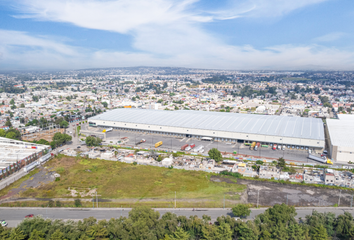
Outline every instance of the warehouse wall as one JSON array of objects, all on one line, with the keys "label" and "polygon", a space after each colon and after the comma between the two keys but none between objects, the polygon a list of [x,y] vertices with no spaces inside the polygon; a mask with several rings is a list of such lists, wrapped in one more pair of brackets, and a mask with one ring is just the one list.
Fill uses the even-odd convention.
[{"label": "warehouse wall", "polygon": [[262,142],[267,143],[275,143],[289,145],[305,146],[313,148],[324,149],[324,140],[319,140],[305,139],[284,137],[264,135],[254,134],[240,133],[220,131],[199,129],[192,129],[176,127],[164,126],[142,124],[128,123],[111,121],[101,120],[90,120],[90,122],[94,122],[97,126],[126,128],[139,130],[150,131],[154,131],[170,133],[185,134],[189,134],[195,136],[201,136],[217,138],[223,138],[239,140],[252,141]]}]

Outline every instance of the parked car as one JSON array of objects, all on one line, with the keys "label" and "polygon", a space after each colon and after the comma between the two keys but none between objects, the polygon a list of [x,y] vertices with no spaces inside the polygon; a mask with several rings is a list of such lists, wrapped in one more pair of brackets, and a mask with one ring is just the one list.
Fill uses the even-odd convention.
[{"label": "parked car", "polygon": [[30,218],[34,217],[34,214],[28,214],[30,215],[26,215],[25,218]]},{"label": "parked car", "polygon": [[4,220],[0,220],[1,226],[3,227],[5,227],[9,224]]}]

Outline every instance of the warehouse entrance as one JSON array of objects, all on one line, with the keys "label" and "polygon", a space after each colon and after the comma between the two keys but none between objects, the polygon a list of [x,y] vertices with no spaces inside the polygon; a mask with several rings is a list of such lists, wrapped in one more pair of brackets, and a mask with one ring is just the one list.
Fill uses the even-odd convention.
[{"label": "warehouse entrance", "polygon": [[186,137],[191,138],[192,136],[190,134],[186,134]]}]

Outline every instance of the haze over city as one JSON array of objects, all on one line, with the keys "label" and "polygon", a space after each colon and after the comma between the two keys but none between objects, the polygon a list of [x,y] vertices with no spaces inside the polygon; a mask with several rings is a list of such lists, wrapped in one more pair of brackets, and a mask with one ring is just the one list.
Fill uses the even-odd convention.
[{"label": "haze over city", "polygon": [[186,0],[182,1],[166,0],[143,1],[139,0],[90,0],[86,1],[80,0],[73,1],[59,0],[18,0],[14,1],[2,0],[0,10],[0,70],[47,70],[109,67],[146,66],[190,67],[195,68],[230,69],[320,70],[353,70],[354,56],[352,23],[354,19],[354,2],[349,0],[275,0],[248,0],[230,1]]}]

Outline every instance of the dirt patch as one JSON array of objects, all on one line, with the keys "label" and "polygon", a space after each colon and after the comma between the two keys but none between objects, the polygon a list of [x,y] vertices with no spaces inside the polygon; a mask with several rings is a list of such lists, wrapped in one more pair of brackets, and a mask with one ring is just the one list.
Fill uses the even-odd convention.
[{"label": "dirt patch", "polygon": [[17,188],[12,189],[9,193],[1,198],[1,200],[9,198],[14,198],[19,196],[22,192],[27,191],[28,191],[30,197],[32,192],[31,190],[36,188],[43,187],[52,182],[55,180],[52,176],[52,172],[47,169],[43,168],[41,168],[41,170],[37,173],[32,176],[28,179],[22,182],[20,186]]},{"label": "dirt patch", "polygon": [[[335,189],[306,186],[276,183],[270,182],[256,181],[241,179],[237,179],[237,184],[247,185],[247,202],[250,203],[257,204],[257,197],[260,206],[272,206],[276,204],[286,203],[293,206],[302,206],[306,207],[311,206],[334,206],[339,203],[340,206],[350,206],[353,196],[353,192],[348,190],[341,190]],[[232,183],[230,179],[214,176],[210,179]]]}]

